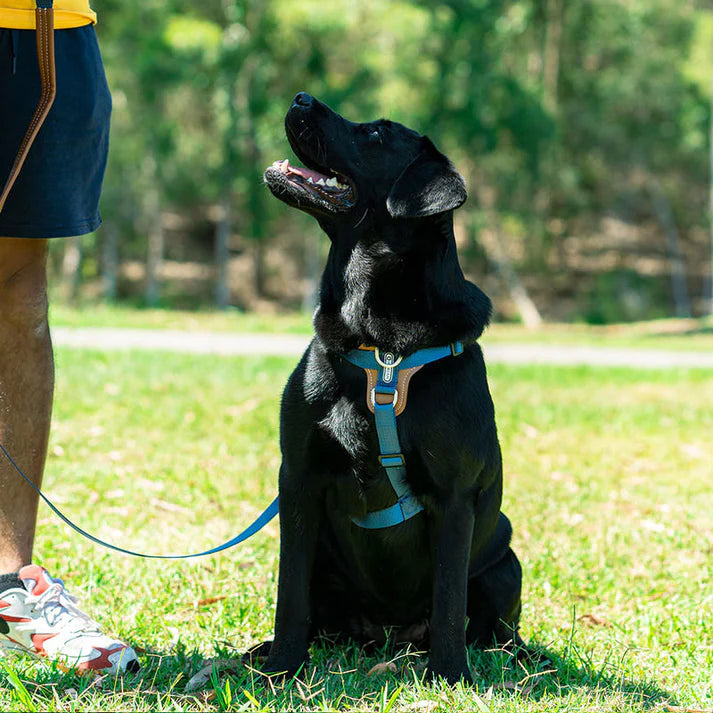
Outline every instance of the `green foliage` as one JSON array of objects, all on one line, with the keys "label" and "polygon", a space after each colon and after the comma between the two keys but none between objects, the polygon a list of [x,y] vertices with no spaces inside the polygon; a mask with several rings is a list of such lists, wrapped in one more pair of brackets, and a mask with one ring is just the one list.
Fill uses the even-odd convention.
[{"label": "green foliage", "polygon": [[666,301],[664,286],[659,277],[645,276],[633,270],[620,269],[609,272],[603,272],[598,275],[590,292],[588,302],[584,314],[585,320],[591,324],[602,324],[660,318],[666,315],[661,307]]},{"label": "green foliage", "polygon": [[[513,220],[528,236],[515,263],[533,276],[571,269],[561,246],[572,237],[579,252],[586,250],[581,234],[605,235],[612,215],[653,240],[640,239],[656,260],[667,250],[648,193],[652,180],[661,185],[676,219],[689,265],[695,271],[704,259],[700,236],[706,220],[710,13],[678,0],[645,0],[568,3],[557,0],[336,0],[327,4],[319,0],[210,0],[201,4],[184,0],[107,0],[99,6],[99,32],[115,102],[112,145],[103,201],[104,219],[120,227],[123,257],[143,257],[148,230],[160,211],[185,225],[183,240],[203,246],[202,259],[209,259],[213,229],[228,205],[232,206],[232,232],[251,241],[286,243],[280,236],[307,229],[309,222],[285,218],[284,207],[269,198],[260,178],[266,165],[290,154],[283,132],[283,117],[295,92],[305,89],[357,121],[386,115],[428,133],[450,155],[469,182],[471,198],[462,211],[466,223],[484,206],[502,221]],[[589,285],[579,294],[583,310]]]}]

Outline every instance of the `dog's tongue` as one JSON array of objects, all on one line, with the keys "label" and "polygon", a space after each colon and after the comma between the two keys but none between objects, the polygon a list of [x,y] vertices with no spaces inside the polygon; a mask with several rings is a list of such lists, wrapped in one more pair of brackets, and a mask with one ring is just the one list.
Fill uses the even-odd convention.
[{"label": "dog's tongue", "polygon": [[321,179],[327,180],[330,176],[302,167],[297,167],[289,166],[289,171],[298,175],[305,179],[313,178],[314,183]]},{"label": "dog's tongue", "polygon": [[298,175],[307,180],[310,178],[316,183],[320,179],[326,180],[330,177],[326,175],[313,170],[302,167],[297,167],[290,165],[288,160],[286,159],[283,161],[277,161],[272,165],[278,168],[284,173],[290,173]]}]

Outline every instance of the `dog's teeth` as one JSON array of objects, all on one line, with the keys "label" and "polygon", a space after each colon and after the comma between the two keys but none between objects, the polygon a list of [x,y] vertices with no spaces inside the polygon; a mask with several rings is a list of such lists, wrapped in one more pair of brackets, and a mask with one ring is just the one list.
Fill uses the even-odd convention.
[{"label": "dog's teeth", "polygon": [[330,177],[325,183],[326,186],[334,187],[338,187],[338,182],[336,178],[337,177]]},{"label": "dog's teeth", "polygon": [[289,163],[288,159],[285,159],[280,165],[280,169],[283,173],[287,173],[289,167]]},{"label": "dog's teeth", "polygon": [[338,182],[337,181],[336,186],[341,189],[346,189],[347,187],[346,185],[340,182]]},{"label": "dog's teeth", "polygon": [[320,178],[317,182],[318,185],[324,186],[326,185],[325,182],[323,178]]},{"label": "dog's teeth", "polygon": [[311,176],[307,178],[307,182],[311,184],[313,184],[314,183],[312,178]]}]

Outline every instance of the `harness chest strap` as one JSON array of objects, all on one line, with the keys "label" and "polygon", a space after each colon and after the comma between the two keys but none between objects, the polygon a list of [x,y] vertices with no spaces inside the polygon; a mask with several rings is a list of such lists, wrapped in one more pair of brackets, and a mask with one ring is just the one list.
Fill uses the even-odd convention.
[{"label": "harness chest strap", "polygon": [[379,529],[399,524],[421,512],[423,507],[411,490],[406,479],[405,459],[401,451],[396,420],[396,416],[402,413],[406,405],[410,378],[425,365],[448,356],[455,356],[463,353],[463,345],[457,342],[451,345],[420,350],[404,358],[391,353],[381,354],[376,347],[361,347],[343,356],[349,362],[365,370],[367,377],[367,405],[374,415],[380,451],[379,460],[397,496],[397,502],[389,508],[369,513],[363,518],[353,518],[354,524],[367,529]]}]

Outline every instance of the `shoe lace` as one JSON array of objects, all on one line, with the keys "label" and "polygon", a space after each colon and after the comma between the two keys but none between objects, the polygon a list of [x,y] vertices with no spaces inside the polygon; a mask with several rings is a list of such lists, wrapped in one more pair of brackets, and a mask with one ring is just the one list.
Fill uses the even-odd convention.
[{"label": "shoe lace", "polygon": [[56,580],[40,595],[28,595],[25,602],[34,606],[48,622],[52,626],[56,627],[64,631],[79,632],[95,632],[100,633],[99,625],[76,605],[77,598],[67,592],[62,581]]}]

